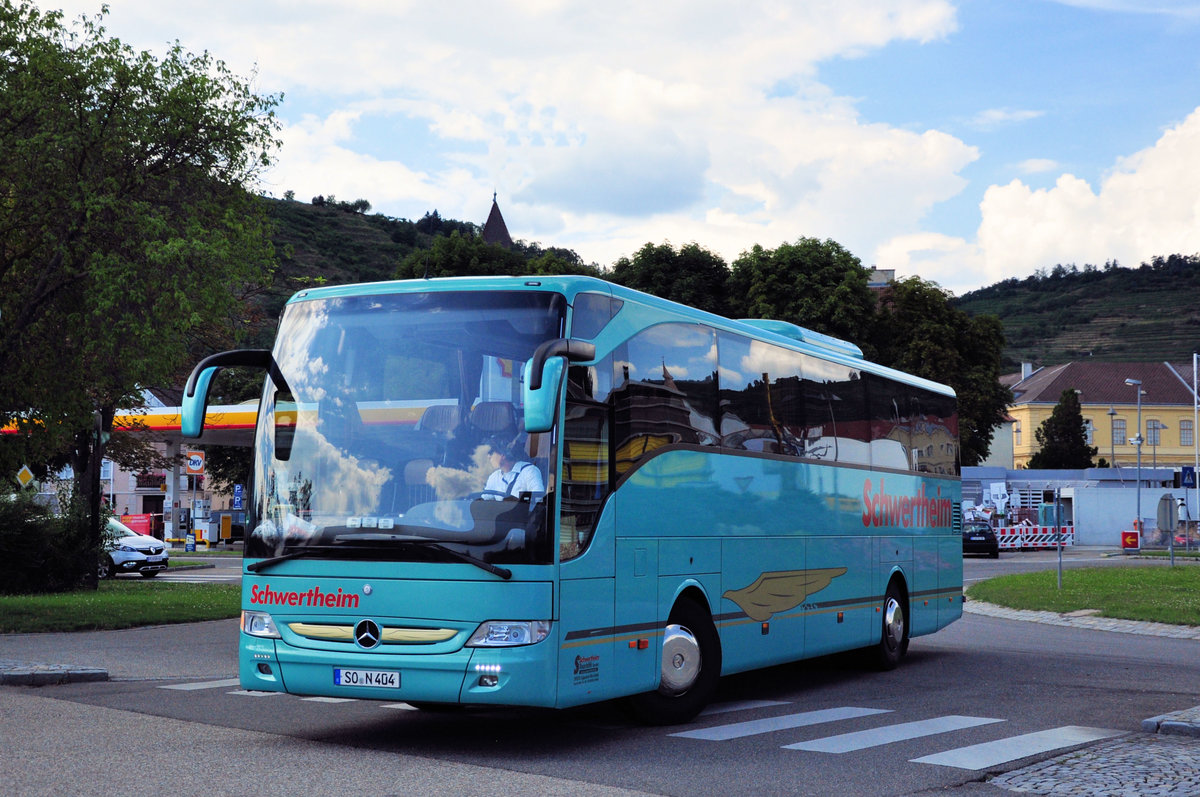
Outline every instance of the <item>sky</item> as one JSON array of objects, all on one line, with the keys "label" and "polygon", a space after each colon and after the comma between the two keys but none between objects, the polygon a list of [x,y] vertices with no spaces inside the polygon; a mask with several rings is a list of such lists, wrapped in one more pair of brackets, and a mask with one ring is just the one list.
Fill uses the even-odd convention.
[{"label": "sky", "polygon": [[[513,238],[576,251],[584,261],[606,267],[649,243],[700,244],[731,263],[756,244],[769,249],[804,237],[835,240],[867,265],[935,282],[956,294],[1059,265],[1137,265],[1157,255],[1200,253],[1200,0],[608,0],[420,0],[109,0],[108,33],[139,50],[161,54],[176,40],[192,52],[210,51],[262,94],[280,94],[281,149],[258,191],[274,197],[368,199],[374,212],[414,220],[435,209],[444,217],[484,223],[495,194]],[[98,13],[100,2],[37,0],[40,9],[62,9],[68,18]]]}]

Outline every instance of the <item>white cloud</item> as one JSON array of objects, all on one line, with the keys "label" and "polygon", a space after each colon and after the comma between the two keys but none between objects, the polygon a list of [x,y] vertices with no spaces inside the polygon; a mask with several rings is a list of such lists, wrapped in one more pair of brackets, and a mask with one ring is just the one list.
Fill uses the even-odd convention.
[{"label": "white cloud", "polygon": [[982,111],[976,114],[969,123],[972,127],[982,130],[993,130],[1001,126],[1020,123],[1043,116],[1043,111],[1024,109],[996,108]]},{"label": "white cloud", "polygon": [[1095,10],[1141,14],[1160,15],[1192,20],[1200,20],[1200,4],[1192,0],[1056,0],[1065,5]]},{"label": "white cloud", "polygon": [[983,255],[978,246],[963,239],[930,232],[897,236],[878,247],[875,252],[874,262],[881,268],[895,269],[897,278],[916,276],[928,281],[934,282],[958,295],[962,294],[979,286],[985,265]]},{"label": "white cloud", "polygon": [[[226,0],[124,0],[108,15],[108,29],[136,47],[157,50],[177,36],[188,49],[212,51],[244,75],[257,65],[256,90],[283,93],[283,150],[268,182],[275,195],[292,188],[301,199],[319,193],[370,200],[377,212],[414,216],[436,207],[445,216],[483,221],[492,191],[497,189],[511,231],[518,237],[574,248],[587,260],[607,264],[650,241],[699,242],[731,260],[752,244],[774,245],[803,236],[833,238],[860,253],[913,228],[930,207],[964,190],[960,171],[979,156],[978,150],[943,132],[905,130],[861,120],[851,100],[835,96],[814,77],[821,61],[866,53],[900,40],[931,42],[953,33],[957,22],[951,0],[815,0],[799,3],[717,1],[589,4],[534,0],[489,3],[277,0],[235,4]],[[69,0],[70,13],[95,11],[90,0]],[[377,138],[380,127],[403,131],[390,139]]]},{"label": "white cloud", "polygon": [[1018,169],[1025,174],[1036,174],[1052,172],[1060,168],[1059,163],[1052,159],[1035,158],[1031,159],[1027,159],[1018,164]]},{"label": "white cloud", "polygon": [[988,189],[981,204],[982,219],[978,239],[983,252],[985,273],[993,280],[1060,263],[1099,264],[1114,258],[1126,265],[1135,265],[1159,254],[1200,252],[1200,183],[1193,179],[1200,171],[1200,108],[1181,123],[1165,132],[1153,146],[1117,162],[1095,190],[1083,180],[1068,174],[1061,175],[1053,188],[1035,191],[1018,180]]},{"label": "white cloud", "polygon": [[1035,190],[1016,178],[1006,185],[993,185],[986,190],[980,207],[982,218],[975,242],[931,233],[897,235],[875,248],[875,263],[905,275],[916,274],[960,293],[1014,276],[1025,277],[1040,268],[1052,268],[1055,264],[1100,265],[1113,258],[1126,266],[1135,266],[1157,255],[1200,253],[1200,184],[1193,176],[1200,173],[1200,107],[1184,121],[1166,131],[1153,146],[1117,161],[1096,190],[1084,180],[1070,174],[1061,174],[1052,188]]}]

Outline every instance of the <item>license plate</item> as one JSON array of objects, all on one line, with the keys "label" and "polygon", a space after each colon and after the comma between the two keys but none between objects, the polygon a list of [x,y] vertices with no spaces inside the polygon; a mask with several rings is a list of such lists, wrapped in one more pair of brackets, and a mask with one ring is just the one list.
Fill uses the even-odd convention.
[{"label": "license plate", "polygon": [[972,541],[984,541],[986,537],[980,536],[973,536],[969,538]]},{"label": "license plate", "polygon": [[334,668],[333,673],[334,686],[400,688],[400,673],[395,671],[382,671]]},{"label": "license plate", "polygon": [[163,557],[161,555],[157,556],[147,556],[147,562],[158,562],[162,561]]}]

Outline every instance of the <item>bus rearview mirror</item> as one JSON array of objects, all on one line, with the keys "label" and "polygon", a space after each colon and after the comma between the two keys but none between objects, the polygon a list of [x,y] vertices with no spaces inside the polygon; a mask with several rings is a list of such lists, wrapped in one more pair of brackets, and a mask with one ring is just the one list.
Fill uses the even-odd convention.
[{"label": "bus rearview mirror", "polygon": [[[536,381],[531,379],[536,362],[532,359],[526,363],[522,387],[522,397],[524,408],[525,431],[530,434],[550,431],[553,425],[560,385],[565,368],[565,360],[561,357],[551,357],[541,364],[540,378]],[[538,387],[530,387],[536,383]]]}]

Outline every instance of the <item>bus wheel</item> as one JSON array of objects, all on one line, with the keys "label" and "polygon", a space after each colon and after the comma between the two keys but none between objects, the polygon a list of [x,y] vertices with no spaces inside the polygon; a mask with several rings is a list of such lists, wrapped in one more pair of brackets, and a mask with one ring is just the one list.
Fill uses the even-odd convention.
[{"label": "bus wheel", "polygon": [[673,608],[665,630],[661,651],[659,688],[655,691],[634,696],[629,699],[629,704],[635,716],[644,723],[656,725],[678,724],[691,720],[705,707],[715,690],[721,669],[720,641],[709,612],[694,601],[682,599]]},{"label": "bus wheel", "polygon": [[889,585],[884,599],[880,640],[876,647],[876,663],[881,670],[892,670],[897,666],[908,645],[908,632],[906,622],[906,612],[901,591],[894,580]]}]

